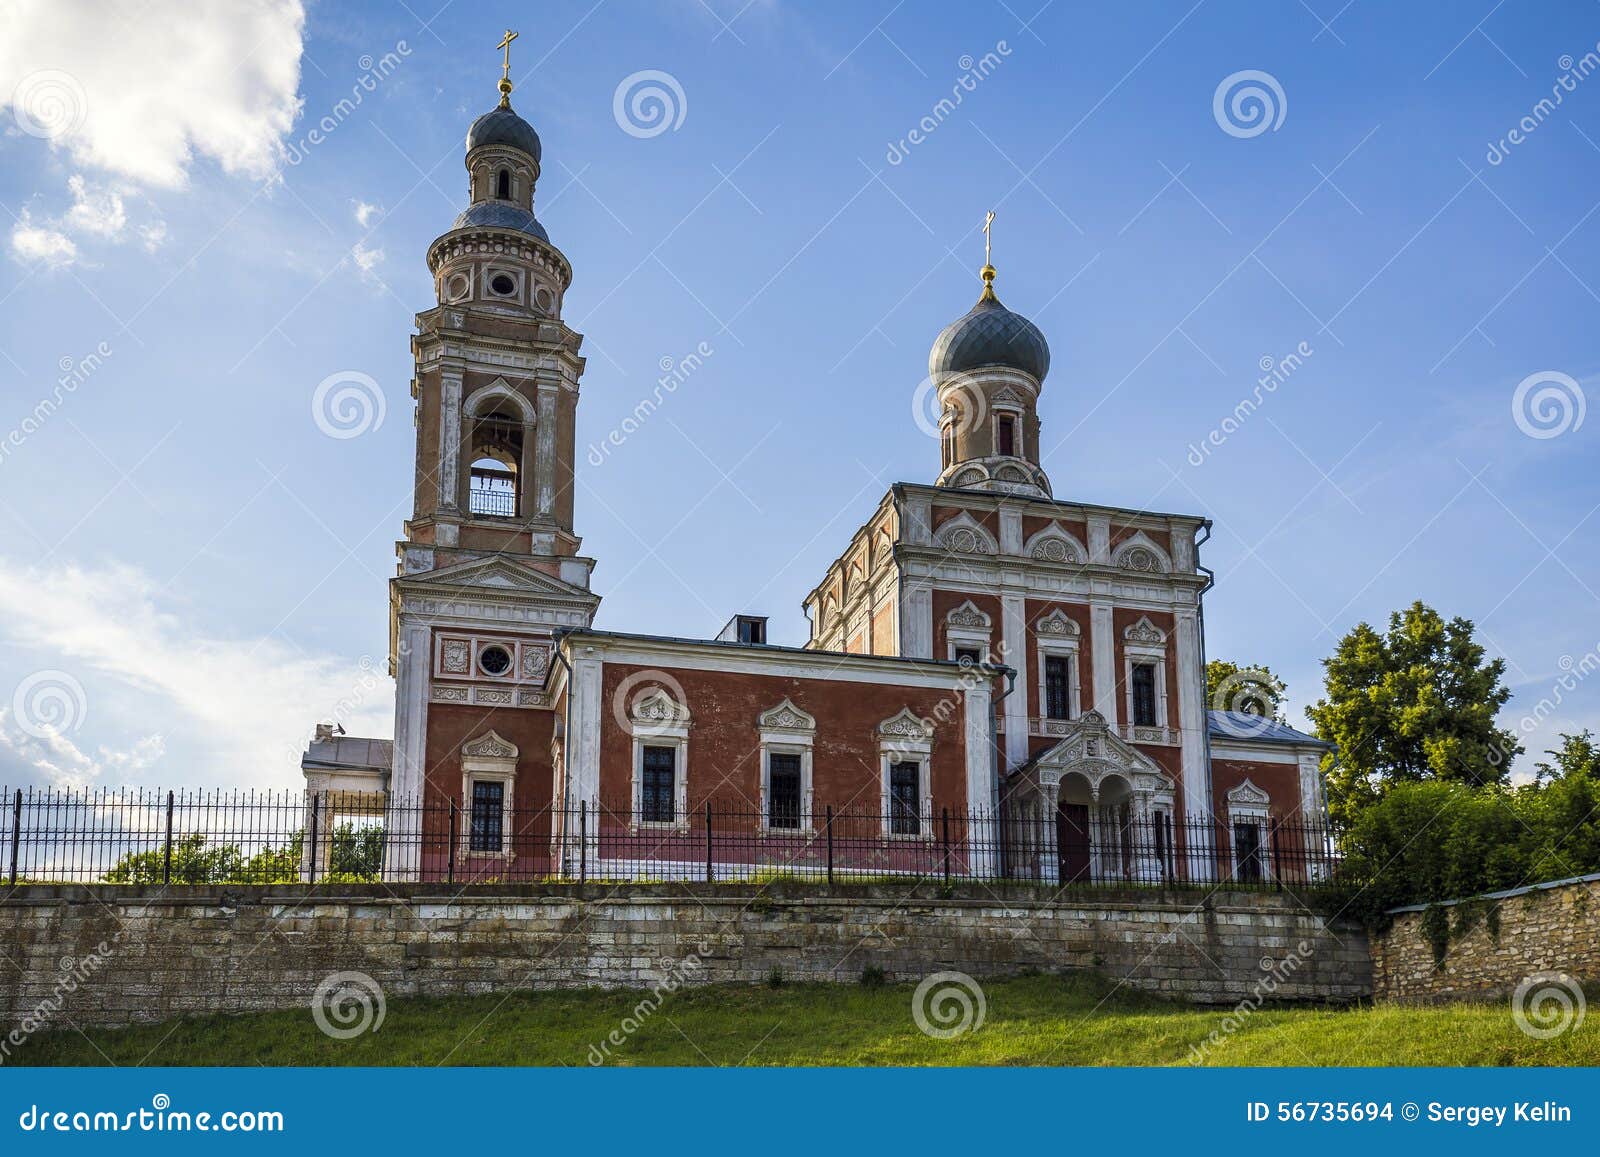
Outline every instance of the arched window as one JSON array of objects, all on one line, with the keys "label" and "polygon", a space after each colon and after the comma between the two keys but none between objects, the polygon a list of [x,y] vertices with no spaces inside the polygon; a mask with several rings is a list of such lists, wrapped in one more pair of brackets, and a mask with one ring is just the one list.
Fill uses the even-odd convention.
[{"label": "arched window", "polygon": [[510,177],[509,170],[501,169],[498,174],[497,181],[497,198],[504,200],[509,200],[511,196],[510,187]]},{"label": "arched window", "polygon": [[469,498],[471,515],[478,516],[514,518],[518,512],[516,470],[495,458],[478,458],[472,465],[470,472]]}]

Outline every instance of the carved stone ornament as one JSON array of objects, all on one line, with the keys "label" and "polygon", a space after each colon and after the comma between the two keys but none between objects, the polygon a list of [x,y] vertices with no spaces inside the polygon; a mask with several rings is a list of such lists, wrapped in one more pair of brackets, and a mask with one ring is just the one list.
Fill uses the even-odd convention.
[{"label": "carved stone ornament", "polygon": [[799,732],[806,731],[815,731],[817,719],[799,708],[786,698],[779,704],[758,716],[758,725],[762,730]]},{"label": "carved stone ornament", "polygon": [[518,748],[495,732],[491,731],[482,736],[466,741],[461,750],[462,756],[468,758],[506,759],[516,760],[518,754]]},{"label": "carved stone ornament", "polygon": [[922,740],[931,739],[933,732],[932,724],[914,713],[908,707],[880,724],[878,728],[879,734],[886,738],[915,739]]},{"label": "carved stone ornament", "polygon": [[972,602],[967,601],[949,613],[946,619],[947,626],[960,629],[987,630],[991,625],[990,617],[977,608]]},{"label": "carved stone ornament", "polygon": [[1124,639],[1128,642],[1143,645],[1159,646],[1166,642],[1166,635],[1152,623],[1148,617],[1142,617],[1139,621],[1124,630]]},{"label": "carved stone ornament", "polygon": [[1136,547],[1125,551],[1121,557],[1121,565],[1123,569],[1137,572],[1156,573],[1161,571],[1160,561],[1153,552],[1143,547]]},{"label": "carved stone ornament", "polygon": [[689,719],[689,712],[686,706],[677,702],[664,688],[657,688],[632,703],[631,716],[634,721],[643,723],[666,724],[685,722]]},{"label": "carved stone ornament", "polygon": [[523,644],[521,652],[521,676],[526,679],[542,679],[547,671],[550,653],[548,648],[538,645]]},{"label": "carved stone ornament", "polygon": [[1076,622],[1059,609],[1036,622],[1036,631],[1039,635],[1053,637],[1077,637],[1081,632]]},{"label": "carved stone ornament", "polygon": [[1033,559],[1062,563],[1073,563],[1081,561],[1076,548],[1064,539],[1055,537],[1048,537],[1035,544],[1032,553]]},{"label": "carved stone ornament", "polygon": [[985,554],[990,553],[987,545],[972,528],[958,527],[943,536],[943,544],[950,550],[957,553],[976,554]]},{"label": "carved stone ornament", "polygon": [[441,670],[447,674],[467,674],[470,669],[470,647],[468,641],[459,639],[446,639],[442,646]]},{"label": "carved stone ornament", "polygon": [[1269,793],[1255,785],[1251,780],[1247,779],[1225,794],[1230,807],[1267,807],[1270,801]]}]

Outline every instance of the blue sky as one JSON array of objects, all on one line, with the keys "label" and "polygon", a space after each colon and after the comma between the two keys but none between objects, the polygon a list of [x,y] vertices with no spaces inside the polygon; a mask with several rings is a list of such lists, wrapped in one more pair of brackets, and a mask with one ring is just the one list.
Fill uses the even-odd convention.
[{"label": "blue sky", "polygon": [[[14,93],[0,133],[0,369],[11,441],[0,460],[0,781],[296,785],[294,754],[314,718],[338,713],[354,731],[388,735],[393,690],[381,673],[393,548],[410,505],[410,317],[431,303],[424,251],[464,204],[463,132],[495,99],[501,29],[515,25],[513,102],[545,142],[535,209],[576,269],[565,320],[586,336],[580,443],[600,441],[654,386],[662,359],[713,351],[654,417],[579,479],[578,518],[608,628],[706,636],[737,610],[772,614],[774,641],[804,641],[800,600],[893,480],[932,481],[939,455],[910,410],[933,336],[977,297],[983,212],[994,208],[999,295],[1042,326],[1054,355],[1041,406],[1045,465],[1061,498],[1210,515],[1208,652],[1280,672],[1298,724],[1338,634],[1417,599],[1476,621],[1516,691],[1503,722],[1554,704],[1525,740],[1534,753],[1600,718],[1600,686],[1556,682],[1597,648],[1595,421],[1579,422],[1600,361],[1600,80],[1581,61],[1600,41],[1600,9],[1589,3],[1513,6],[1189,3],[1134,5],[666,3],[419,4],[257,4],[246,17],[148,11],[138,24],[87,1],[14,7],[0,38],[0,91]],[[344,371],[371,376],[384,414],[358,437],[326,437],[311,414],[317,384]],[[613,112],[619,83],[647,69],[672,77],[675,128],[628,133]],[[1219,121],[1213,99],[1225,78],[1247,70],[1272,77],[1275,128]],[[1222,423],[1256,387],[1261,363],[1305,348],[1301,363],[1236,429]],[[30,694],[65,710],[60,729],[22,728],[16,705]],[[42,422],[26,419],[103,342],[106,353]],[[1563,406],[1528,417],[1543,389]]]}]

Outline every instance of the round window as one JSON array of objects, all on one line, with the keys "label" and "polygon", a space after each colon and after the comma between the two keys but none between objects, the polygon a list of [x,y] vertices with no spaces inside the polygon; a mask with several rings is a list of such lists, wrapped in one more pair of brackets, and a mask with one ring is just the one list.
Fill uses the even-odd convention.
[{"label": "round window", "polygon": [[515,290],[515,282],[509,275],[501,273],[493,276],[490,282],[491,290],[496,294],[502,296],[511,296]]},{"label": "round window", "polygon": [[511,667],[511,657],[507,649],[497,645],[491,645],[482,649],[479,655],[479,664],[483,671],[491,675],[504,675]]}]

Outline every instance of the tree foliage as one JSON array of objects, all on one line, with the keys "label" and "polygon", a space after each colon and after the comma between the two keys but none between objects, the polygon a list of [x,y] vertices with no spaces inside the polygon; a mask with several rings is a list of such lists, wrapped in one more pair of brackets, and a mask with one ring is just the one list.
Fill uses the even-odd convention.
[{"label": "tree foliage", "polygon": [[1212,709],[1246,712],[1285,722],[1281,708],[1286,694],[1286,685],[1264,665],[1243,667],[1230,661],[1217,659],[1209,661],[1206,667],[1206,703]]},{"label": "tree foliage", "polygon": [[1483,787],[1437,780],[1396,784],[1357,817],[1343,840],[1344,859],[1340,870],[1348,892],[1340,907],[1377,925],[1388,910],[1402,905],[1431,903],[1600,871],[1600,778],[1578,775],[1512,788],[1495,785]]},{"label": "tree foliage", "polygon": [[[170,876],[171,884],[286,883],[301,880],[305,833],[297,831],[284,846],[266,846],[246,857],[237,844],[210,844],[205,834],[193,833],[173,839]],[[379,880],[383,861],[384,830],[381,826],[344,823],[333,828],[322,851],[327,861],[317,866],[317,882],[369,882]],[[103,878],[108,883],[161,884],[166,874],[166,848],[157,848],[123,855]]]},{"label": "tree foliage", "polygon": [[1391,615],[1385,634],[1362,622],[1341,639],[1334,654],[1326,660],[1326,695],[1308,710],[1320,736],[1338,747],[1324,761],[1330,813],[1337,822],[1350,823],[1395,783],[1433,780],[1478,786],[1505,782],[1511,760],[1522,751],[1511,732],[1498,728],[1494,719],[1511,694],[1503,681],[1505,660],[1487,658],[1470,621],[1459,617],[1447,620],[1420,601]]}]

